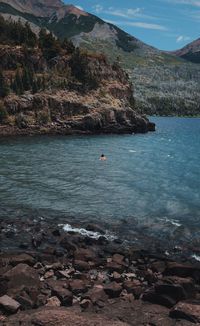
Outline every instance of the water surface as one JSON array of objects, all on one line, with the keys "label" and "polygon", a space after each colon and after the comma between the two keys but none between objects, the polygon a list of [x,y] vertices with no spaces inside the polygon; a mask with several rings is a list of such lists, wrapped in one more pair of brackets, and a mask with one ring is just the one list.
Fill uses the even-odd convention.
[{"label": "water surface", "polygon": [[[121,229],[124,237],[136,240],[136,232],[162,239],[172,239],[175,243],[188,242],[192,241],[198,243],[200,234],[200,119],[186,118],[151,118],[157,125],[157,132],[140,135],[72,136],[43,136],[8,138],[0,139],[0,216],[6,218],[27,215],[36,214],[59,220],[60,215],[66,219],[70,216],[73,221],[87,220],[98,221],[106,224],[111,229],[115,230],[114,225],[122,225]],[[102,152],[109,158],[106,162],[99,161],[99,157]],[[123,228],[124,222],[127,226]]]}]

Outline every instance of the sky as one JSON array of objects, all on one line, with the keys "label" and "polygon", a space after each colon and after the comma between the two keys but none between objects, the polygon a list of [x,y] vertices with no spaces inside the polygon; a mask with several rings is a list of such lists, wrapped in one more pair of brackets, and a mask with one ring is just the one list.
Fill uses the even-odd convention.
[{"label": "sky", "polygon": [[96,15],[103,19],[116,25],[130,34],[138,38],[142,41],[148,44],[156,47],[162,50],[175,50],[181,48],[185,45],[200,37],[200,0],[71,0],[72,3],[88,12]]}]

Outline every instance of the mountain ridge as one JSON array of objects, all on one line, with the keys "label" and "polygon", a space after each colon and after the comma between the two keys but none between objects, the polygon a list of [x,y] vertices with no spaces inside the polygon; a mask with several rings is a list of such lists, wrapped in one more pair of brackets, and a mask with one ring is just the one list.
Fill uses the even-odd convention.
[{"label": "mountain ridge", "polygon": [[[104,21],[98,17],[89,13],[84,12],[72,5],[64,5],[59,0],[57,3],[58,9],[52,10],[52,1],[50,0],[50,9],[46,11],[46,16],[42,17],[25,12],[21,12],[10,5],[14,0],[4,0],[0,2],[0,12],[6,19],[10,19],[18,20],[19,18],[30,23],[32,28],[37,34],[39,29],[43,27],[50,31],[59,39],[69,38],[75,45],[88,51],[105,54],[111,64],[117,61],[128,73],[134,85],[136,104],[138,111],[146,114],[173,115],[188,115],[199,114],[200,92],[200,67],[174,53],[169,53],[161,51],[143,42],[114,25]],[[44,0],[25,0],[29,3],[44,4]]]}]

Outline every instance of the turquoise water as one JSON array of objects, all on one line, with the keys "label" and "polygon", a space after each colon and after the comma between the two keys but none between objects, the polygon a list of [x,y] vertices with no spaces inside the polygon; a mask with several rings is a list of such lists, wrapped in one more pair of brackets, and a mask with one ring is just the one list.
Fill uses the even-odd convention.
[{"label": "turquoise water", "polygon": [[[0,216],[9,217],[31,214],[45,215],[58,220],[60,216],[67,219],[69,215],[74,222],[88,219],[104,223],[114,231],[116,226],[125,221],[129,224],[122,236],[134,237],[135,231],[144,233],[161,239],[170,237],[176,241],[198,241],[200,233],[200,119],[178,118],[150,118],[157,124],[157,132],[142,135],[76,136],[71,137],[53,136],[6,138],[0,139]],[[102,152],[109,158],[106,162],[99,161],[99,157]]]}]

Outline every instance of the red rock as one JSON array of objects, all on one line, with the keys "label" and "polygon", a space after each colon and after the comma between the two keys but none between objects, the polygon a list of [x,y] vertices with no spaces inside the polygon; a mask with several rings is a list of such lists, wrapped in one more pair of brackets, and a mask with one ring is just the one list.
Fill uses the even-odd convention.
[{"label": "red rock", "polygon": [[164,273],[165,275],[169,275],[173,276],[174,275],[182,277],[193,277],[195,272],[200,271],[200,269],[198,269],[192,265],[185,264],[181,264],[174,262],[171,262],[167,263],[167,266]]},{"label": "red rock", "polygon": [[132,291],[135,287],[140,286],[141,286],[141,282],[138,280],[131,280],[133,281],[128,280],[123,283],[123,287],[130,293],[134,292]]},{"label": "red rock", "polygon": [[179,302],[170,312],[170,317],[173,318],[180,319],[184,319],[193,323],[200,324],[200,305],[198,304],[192,304],[184,302]]},{"label": "red rock", "polygon": [[147,290],[143,295],[142,298],[143,301],[147,301],[151,303],[160,305],[164,306],[168,308],[172,308],[176,303],[176,300],[168,296],[163,294],[159,294],[154,291],[154,289],[149,289],[151,290]]},{"label": "red rock", "polygon": [[5,295],[1,297],[0,298],[0,307],[1,307],[6,311],[9,313],[13,313],[17,312],[17,311],[20,307],[20,303],[10,297],[6,295]]},{"label": "red rock", "polygon": [[124,270],[124,266],[120,264],[118,264],[115,262],[108,262],[106,266],[106,267],[110,272],[114,272],[115,271],[119,273],[122,273]]},{"label": "red rock", "polygon": [[153,272],[158,272],[163,273],[165,270],[166,266],[166,262],[164,261],[155,261],[157,262],[153,262],[151,265],[151,268]]},{"label": "red rock", "polygon": [[91,301],[87,299],[83,299],[80,303],[81,308],[85,310],[92,306],[92,302]]},{"label": "red rock", "polygon": [[124,256],[123,256],[119,254],[114,254],[112,257],[112,261],[120,265],[123,265],[124,263]]},{"label": "red rock", "polygon": [[35,263],[35,259],[31,256],[27,254],[21,254],[19,255],[13,256],[10,258],[10,262],[12,266],[16,266],[16,265],[21,263],[31,265],[29,266],[33,266]]},{"label": "red rock", "polygon": [[13,268],[3,275],[8,281],[8,288],[12,290],[18,288],[25,286],[23,287],[38,287],[40,282],[39,283],[39,278],[38,274],[35,269],[25,264],[19,264]]},{"label": "red rock", "polygon": [[75,251],[74,256],[75,260],[84,261],[92,261],[96,259],[96,255],[93,251],[89,249],[80,248]]},{"label": "red rock", "polygon": [[187,299],[190,298],[194,297],[195,293],[195,287],[194,280],[191,278],[183,278],[175,276],[168,276],[170,277],[165,277],[161,280],[165,283],[170,284],[176,284],[181,285],[185,292],[186,297]]},{"label": "red rock", "polygon": [[50,278],[54,276],[54,272],[50,270],[48,271],[44,274],[44,279],[46,279]]},{"label": "red rock", "polygon": [[183,300],[187,298],[187,297],[186,293],[184,289],[181,285],[177,284],[157,284],[155,287],[155,292],[158,294],[162,295],[166,295],[173,299],[177,302],[181,300]]},{"label": "red rock", "polygon": [[71,306],[73,301],[73,296],[71,292],[67,289],[64,288],[60,286],[57,286],[56,288],[55,286],[52,292],[52,295],[55,296],[57,296],[61,302],[62,305],[67,306]]},{"label": "red rock", "polygon": [[75,260],[74,263],[75,270],[76,269],[80,271],[88,271],[90,269],[90,265],[86,262],[85,261]]},{"label": "red rock", "polygon": [[72,293],[76,295],[80,293],[83,293],[87,291],[87,287],[85,283],[86,282],[82,282],[84,281],[77,279],[72,280],[69,284],[69,288],[72,292]]},{"label": "red rock", "polygon": [[47,299],[47,301],[46,306],[55,307],[59,307],[61,304],[60,300],[55,296],[53,297],[51,297]]},{"label": "red rock", "polygon": [[87,293],[82,296],[83,299],[87,299],[92,300],[90,301],[94,304],[98,302],[99,301],[105,301],[109,298],[108,297],[105,292],[103,288],[104,287],[96,286],[94,288],[90,289]]},{"label": "red rock", "polygon": [[122,287],[119,283],[113,282],[108,285],[104,287],[104,290],[107,295],[111,298],[115,298],[119,297],[122,291]]}]

